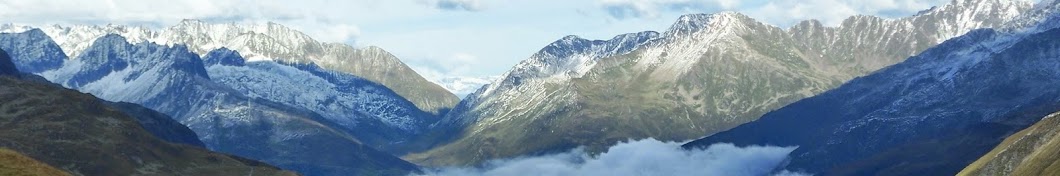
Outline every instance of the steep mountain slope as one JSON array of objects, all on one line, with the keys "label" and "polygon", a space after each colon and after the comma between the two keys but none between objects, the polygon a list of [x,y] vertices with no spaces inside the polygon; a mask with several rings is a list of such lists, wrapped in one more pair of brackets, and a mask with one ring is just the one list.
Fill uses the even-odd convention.
[{"label": "steep mountain slope", "polygon": [[132,118],[89,95],[48,85],[26,82],[8,77],[0,77],[0,98],[5,100],[0,106],[0,122],[4,127],[0,129],[0,147],[12,149],[28,156],[78,175],[124,175],[141,174],[216,175],[253,174],[272,175],[296,175],[262,163],[227,155],[214,153],[201,148],[169,143],[154,137]]},{"label": "steep mountain slope", "polygon": [[124,37],[116,35],[107,35],[98,39],[76,59],[67,60],[61,68],[39,73],[49,80],[80,91],[94,94],[105,100],[136,103],[163,113],[186,125],[198,134],[204,144],[212,150],[229,153],[267,162],[281,167],[312,175],[391,174],[401,174],[417,170],[416,166],[365,145],[341,126],[312,111],[260,98],[250,97],[230,87],[212,81],[199,57],[181,45],[170,47],[149,43],[129,44]]},{"label": "steep mountain slope", "polygon": [[240,53],[222,48],[208,53],[205,59],[208,72],[212,80],[230,87],[251,97],[263,99],[313,111],[338,124],[340,128],[348,130],[362,142],[377,148],[399,153],[404,150],[401,146],[414,136],[422,132],[430,124],[438,120],[435,116],[419,110],[415,105],[404,99],[384,86],[346,73],[325,70],[313,64],[290,64],[267,61],[244,63]]},{"label": "steep mountain slope", "polygon": [[992,150],[987,153],[957,174],[958,175],[1055,175],[1060,174],[1060,165],[1058,165],[1058,155],[1060,155],[1060,134],[1060,128],[1056,128],[1060,123],[1057,116],[1060,115],[1054,113],[1044,118],[1039,122],[1008,137]]},{"label": "steep mountain slope", "polygon": [[[158,31],[154,31],[141,27],[115,25],[99,26],[77,25],[67,27],[56,25],[39,27],[46,33],[53,38],[72,59],[82,55],[94,40],[107,34],[119,34],[126,37],[129,43],[153,42],[158,44],[171,46],[180,44],[187,45],[190,50],[204,57],[209,52],[223,47],[237,51],[249,60],[275,60],[294,63],[314,63],[324,68],[349,73],[385,85],[412,102],[422,110],[438,114],[458,104],[459,98],[441,87],[423,78],[393,55],[378,47],[369,47],[358,49],[344,44],[319,42],[300,32],[275,23],[242,25],[233,23],[229,24],[212,24],[195,20],[185,20],[174,26]],[[13,32],[21,32],[30,28],[16,25],[2,25],[0,31]]]},{"label": "steep mountain slope", "polygon": [[803,98],[828,90],[849,79],[900,61],[948,38],[977,28],[998,26],[1032,6],[1025,1],[991,0],[958,0],[915,16],[892,20],[866,16],[850,17],[838,27],[826,27],[815,21],[807,21],[786,30],[758,22],[744,15],[731,12],[684,15],[664,33],[648,32],[623,35],[607,41],[591,41],[571,36],[557,41],[514,68],[501,79],[471,95],[434,127],[439,136],[458,136],[450,141],[429,141],[441,145],[430,151],[405,157],[423,164],[438,165],[475,163],[488,159],[501,158],[584,145],[596,152],[621,140],[653,137],[662,140],[687,140],[718,132],[755,119],[769,111]]},{"label": "steep mountain slope", "polygon": [[[787,169],[829,175],[949,175],[957,172],[998,144],[1005,136],[1030,125],[1049,113],[1060,111],[1060,92],[1054,88],[1060,81],[1060,72],[1055,69],[1060,66],[1060,41],[1055,40],[1060,34],[1060,19],[1056,12],[1060,4],[1046,1],[1024,18],[1042,22],[1038,25],[1025,28],[1017,23],[996,30],[990,29],[977,30],[939,45],[901,63],[851,81],[835,89],[814,97],[805,99],[769,113],[758,120],[706,138],[688,143],[685,147],[702,147],[721,142],[750,145],[798,146]],[[1034,13],[1055,15],[1048,19]]]},{"label": "steep mountain slope", "polygon": [[154,136],[167,142],[178,144],[185,144],[199,147],[206,148],[205,144],[201,141],[199,139],[197,134],[186,126],[176,121],[167,115],[161,113],[141,106],[136,104],[120,102],[104,102],[109,106],[119,111],[123,112],[127,115],[136,119],[138,123]]},{"label": "steep mountain slope", "polygon": [[10,57],[7,52],[1,49],[0,50],[0,76],[6,76],[15,77],[19,76],[20,72],[21,71],[17,69],[15,64]]},{"label": "steep mountain slope", "polygon": [[[48,37],[42,30],[32,29],[24,32],[4,35],[0,35],[0,46],[10,46],[3,48],[10,51],[20,51],[11,53],[17,68],[21,71],[27,73],[39,73],[48,70],[56,69],[62,66],[67,57],[60,49],[58,45],[46,37]],[[52,59],[54,58],[63,58],[61,59]]]},{"label": "steep mountain slope", "polygon": [[69,176],[70,174],[36,160],[23,155],[17,152],[8,149],[0,148],[0,175],[19,176]]}]

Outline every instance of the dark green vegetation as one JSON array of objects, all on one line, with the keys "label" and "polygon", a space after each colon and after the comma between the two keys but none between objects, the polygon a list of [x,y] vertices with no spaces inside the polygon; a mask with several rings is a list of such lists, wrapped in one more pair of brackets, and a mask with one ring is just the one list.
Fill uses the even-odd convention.
[{"label": "dark green vegetation", "polygon": [[85,175],[241,175],[249,174],[260,175],[295,175],[264,163],[212,152],[205,149],[188,145],[170,143],[155,137],[145,129],[133,118],[90,95],[48,85],[27,82],[8,77],[0,77],[0,99],[5,100],[0,106],[0,147],[7,148],[74,174]]},{"label": "dark green vegetation", "polygon": [[134,104],[121,102],[117,103],[113,102],[106,102],[109,106],[127,114],[128,116],[136,118],[137,122],[141,124],[145,129],[158,138],[171,143],[184,144],[205,148],[205,144],[199,140],[198,135],[190,129],[166,115],[150,109]]}]

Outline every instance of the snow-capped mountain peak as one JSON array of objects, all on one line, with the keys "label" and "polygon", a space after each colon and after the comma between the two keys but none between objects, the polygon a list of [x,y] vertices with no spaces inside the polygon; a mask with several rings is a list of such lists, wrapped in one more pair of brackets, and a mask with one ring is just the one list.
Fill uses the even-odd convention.
[{"label": "snow-capped mountain peak", "polygon": [[[110,25],[95,26],[91,25],[75,25],[67,26],[55,25],[39,27],[58,43],[63,51],[72,58],[77,58],[95,39],[107,34],[118,34],[125,37],[128,42],[135,44],[148,42],[166,46],[185,45],[190,50],[201,57],[216,49],[225,48],[238,52],[247,61],[269,61],[273,60],[290,63],[313,63],[323,68],[353,74],[389,87],[402,96],[412,101],[421,109],[432,112],[450,108],[458,102],[458,98],[443,88],[425,79],[403,63],[396,57],[380,48],[374,47],[358,49],[346,44],[320,42],[301,32],[276,23],[213,23],[189,19],[164,29],[154,30],[138,26]],[[31,27],[12,24],[0,25],[0,31],[23,31]]]},{"label": "snow-capped mountain peak", "polygon": [[967,31],[985,26],[1000,26],[1001,21],[988,21],[976,20],[989,17],[999,19],[1017,19],[1016,17],[1022,14],[1024,10],[1033,5],[1033,2],[1026,0],[954,0],[953,2],[937,7],[930,11],[910,18],[929,18],[944,19],[939,26],[941,28],[936,38],[948,39],[962,34]]},{"label": "snow-capped mountain peak", "polygon": [[202,55],[209,51],[222,47],[226,47],[241,52],[249,61],[262,60],[285,59],[310,59],[307,53],[320,51],[322,43],[316,41],[303,33],[275,23],[251,23],[247,24],[227,23],[215,24],[197,20],[185,20],[162,31],[162,35],[156,41],[168,43],[185,43],[197,47],[196,52]]},{"label": "snow-capped mountain peak", "polygon": [[[94,25],[75,25],[65,26],[56,24],[39,28],[53,38],[71,58],[76,58],[94,40],[106,34],[118,34],[124,36],[129,43],[153,42],[157,44],[166,45],[184,44],[190,46],[194,52],[202,56],[215,49],[224,47],[239,51],[252,60],[295,59],[310,59],[310,53],[322,51],[321,44],[305,34],[276,23],[250,23],[246,24],[230,23],[215,24],[193,19],[186,19],[173,26],[159,30],[153,30],[146,27],[109,24],[100,26]],[[0,25],[0,31],[11,32],[20,32],[34,27],[15,24]]]},{"label": "snow-capped mountain peak", "polygon": [[688,14],[680,16],[676,22],[670,27],[666,33],[666,35],[687,35],[695,33],[708,28],[712,32],[724,32],[725,28],[737,26],[739,23],[747,21],[754,21],[749,17],[741,13],[730,11],[721,12],[710,14]]},{"label": "snow-capped mountain peak", "polygon": [[[117,25],[94,26],[90,25],[75,25],[65,26],[56,24],[39,28],[54,40],[66,54],[70,56],[69,58],[76,58],[84,50],[90,47],[94,40],[107,34],[118,34],[124,37],[130,43],[139,43],[148,41],[158,35],[147,28],[143,27],[132,27]],[[0,27],[0,31],[15,33],[23,29],[31,29],[35,27],[16,24],[5,24]]]},{"label": "snow-capped mountain peak", "polygon": [[33,27],[22,25],[10,23],[5,23],[7,24],[0,24],[0,33],[20,33],[34,29]]}]

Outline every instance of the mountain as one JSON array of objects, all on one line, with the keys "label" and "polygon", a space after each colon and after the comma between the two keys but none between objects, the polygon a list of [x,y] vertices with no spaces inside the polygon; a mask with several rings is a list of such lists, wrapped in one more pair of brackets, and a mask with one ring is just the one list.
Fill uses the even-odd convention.
[{"label": "mountain", "polygon": [[[428,81],[387,51],[377,47],[369,47],[358,49],[344,44],[319,42],[300,32],[275,23],[257,24],[213,24],[195,20],[185,20],[176,25],[156,31],[142,27],[114,25],[99,26],[83,25],[65,26],[55,25],[38,27],[55,40],[62,50],[72,58],[76,58],[85,52],[95,40],[107,34],[118,34],[126,37],[129,43],[153,42],[162,45],[186,45],[188,49],[202,57],[215,49],[226,48],[237,51],[250,61],[275,60],[292,63],[314,63],[326,69],[349,73],[386,86],[412,102],[423,111],[439,114],[451,108],[459,102],[459,98],[437,85]],[[0,26],[0,31],[15,33],[33,29],[29,27],[9,24]]]},{"label": "mountain", "polygon": [[[61,68],[38,73],[48,80],[83,92],[90,93],[108,101],[136,103],[170,116],[194,131],[209,149],[258,160],[309,175],[339,175],[376,174],[399,175],[418,170],[416,166],[366,145],[346,128],[311,110],[248,95],[243,92],[212,80],[202,59],[183,45],[166,46],[149,43],[129,44],[127,39],[119,35],[109,34],[97,39],[76,58],[66,60]],[[0,46],[0,48],[18,48],[19,46]],[[34,52],[41,50],[28,50]]]},{"label": "mountain", "polygon": [[192,175],[224,175],[247,174],[278,175],[296,175],[266,164],[223,154],[214,153],[198,147],[169,143],[155,137],[131,117],[110,107],[93,96],[49,85],[27,82],[8,77],[0,77],[0,98],[5,100],[0,109],[0,124],[6,124],[0,131],[0,147],[9,149],[77,175],[140,175],[165,174]]},{"label": "mountain", "polygon": [[[58,45],[49,39],[46,39],[47,35],[42,30],[27,30],[22,33],[16,33],[4,35],[0,35],[0,45],[13,47],[4,48],[10,51],[20,51],[11,53],[17,68],[21,71],[27,73],[39,73],[48,70],[56,69],[62,66],[67,57],[60,49]],[[51,59],[53,58],[64,58],[62,59]]]},{"label": "mountain", "polygon": [[38,176],[70,176],[70,174],[62,171],[51,166],[11,150],[0,148],[0,175],[15,175]]},{"label": "mountain", "polygon": [[[813,97],[804,99],[767,114],[756,121],[688,143],[685,147],[704,147],[716,143],[733,143],[740,146],[751,145],[798,146],[791,154],[791,162],[783,169],[829,175],[952,175],[985,154],[1007,136],[1036,122],[1049,113],[1060,111],[1060,92],[1054,88],[1060,81],[1056,75],[1060,74],[1054,67],[1060,66],[1060,41],[1053,40],[1060,36],[1060,3],[1045,1],[1015,22],[993,29],[981,29],[947,41],[903,62],[850,81],[837,88]],[[1025,26],[1018,21],[1040,21],[1040,24]]]},{"label": "mountain", "polygon": [[347,130],[363,143],[395,153],[400,153],[407,148],[402,147],[413,137],[421,133],[432,123],[438,120],[436,116],[420,110],[411,102],[403,98],[383,85],[346,73],[326,70],[312,63],[306,64],[263,61],[245,63],[238,52],[223,48],[210,52],[204,59],[210,79],[249,96],[313,111],[332,122],[337,123],[339,129]]},{"label": "mountain", "polygon": [[462,98],[466,97],[485,85],[500,78],[496,76],[488,76],[486,77],[448,77],[436,80],[435,82],[449,91],[454,93],[458,97]]},{"label": "mountain", "polygon": [[472,94],[432,128],[440,140],[423,142],[438,145],[433,150],[404,157],[418,163],[430,165],[474,164],[484,160],[568,149],[585,145],[590,152],[598,152],[619,141],[646,138],[675,141],[688,140],[722,131],[753,120],[774,109],[833,88],[850,79],[901,61],[947,39],[977,28],[999,26],[1032,7],[1027,1],[991,0],[957,0],[913,16],[897,19],[886,19],[869,16],[853,16],[834,28],[812,20],[800,23],[786,30],[759,22],[747,16],[732,12],[713,14],[695,14],[682,16],[667,31],[624,34],[609,40],[587,40],[571,35],[551,44],[518,65],[500,79]]},{"label": "mountain", "polygon": [[1057,175],[1060,170],[1056,164],[1058,152],[1060,152],[1060,146],[1057,145],[1059,129],[1055,128],[1060,122],[1057,118],[1058,114],[1055,113],[1045,117],[1040,121],[1032,126],[1011,135],[1005,139],[1000,144],[967,167],[962,170],[956,175]]},{"label": "mountain", "polygon": [[185,144],[198,147],[206,148],[205,144],[201,141],[199,139],[197,134],[186,126],[174,120],[169,116],[136,104],[120,102],[104,102],[109,106],[117,110],[125,113],[129,116],[135,118],[138,123],[146,130],[156,137],[170,143],[179,144]]}]

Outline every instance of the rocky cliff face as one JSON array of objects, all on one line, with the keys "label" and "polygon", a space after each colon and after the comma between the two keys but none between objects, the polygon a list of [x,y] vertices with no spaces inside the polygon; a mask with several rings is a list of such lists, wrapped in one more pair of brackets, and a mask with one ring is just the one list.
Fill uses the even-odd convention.
[{"label": "rocky cliff face", "polygon": [[[30,73],[39,73],[45,71],[60,68],[67,58],[61,49],[45,35],[43,31],[39,30],[28,30],[21,33],[16,33],[4,35],[0,35],[0,45],[5,46],[4,50],[19,51],[10,53],[15,65],[21,72]],[[52,59],[54,58],[62,58],[60,59]]]}]

